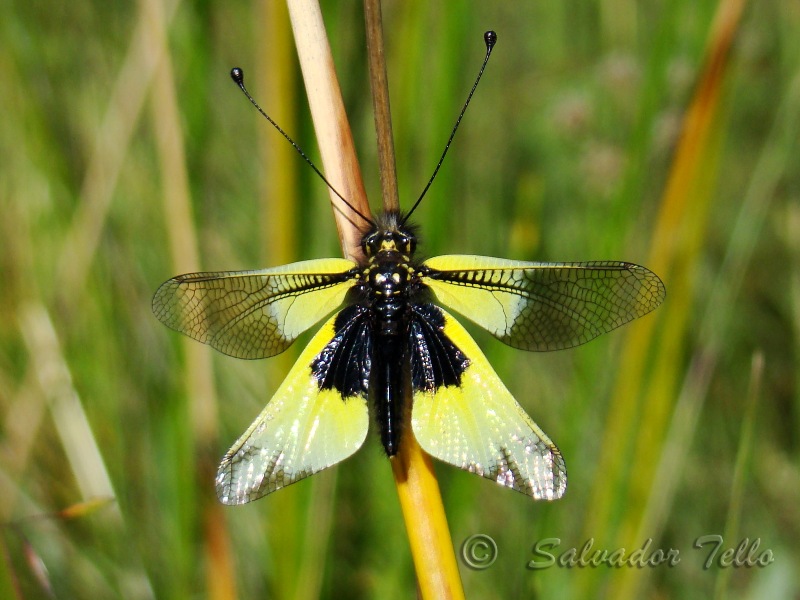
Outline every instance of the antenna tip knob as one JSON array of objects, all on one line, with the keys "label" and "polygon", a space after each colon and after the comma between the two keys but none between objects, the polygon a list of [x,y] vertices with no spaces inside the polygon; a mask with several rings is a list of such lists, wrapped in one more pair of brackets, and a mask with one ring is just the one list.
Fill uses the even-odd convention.
[{"label": "antenna tip knob", "polygon": [[487,49],[487,50],[491,50],[496,43],[498,38],[496,32],[492,30],[484,32],[484,39]]},{"label": "antenna tip knob", "polygon": [[242,86],[244,82],[244,74],[242,69],[238,67],[235,67],[231,69],[230,75],[233,80],[237,85]]}]

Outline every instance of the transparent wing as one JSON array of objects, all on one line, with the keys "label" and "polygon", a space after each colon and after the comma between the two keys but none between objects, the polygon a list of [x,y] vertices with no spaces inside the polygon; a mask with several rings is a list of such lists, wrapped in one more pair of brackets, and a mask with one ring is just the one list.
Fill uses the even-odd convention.
[{"label": "transparent wing", "polygon": [[658,276],[642,266],[625,262],[545,263],[515,261],[478,256],[446,255],[430,259],[423,264],[423,281],[433,292],[438,302],[464,315],[508,345],[525,350],[546,351],[575,347],[650,312],[662,303],[666,294],[665,288]]},{"label": "transparent wing", "polygon": [[[466,364],[455,365],[460,374],[460,383],[453,385],[443,385],[433,389],[415,384],[413,394],[412,427],[420,446],[431,455],[443,461],[538,499],[552,500],[562,497],[566,488],[566,468],[560,451],[547,436],[529,417],[500,380],[475,342],[463,327],[444,310],[434,307],[445,319],[422,326],[417,331],[425,331],[416,337],[412,356],[432,357],[431,361],[423,358],[428,365],[412,365],[412,369],[426,368],[441,372],[444,367],[436,364],[442,356],[454,356],[452,351],[443,354],[433,348],[449,347],[448,340],[467,358]],[[420,382],[436,380],[433,376],[419,378]]]},{"label": "transparent wing", "polygon": [[[263,411],[225,456],[218,470],[216,487],[219,500],[225,504],[241,504],[249,502],[331,466],[350,456],[363,444],[368,431],[367,382],[369,375],[367,354],[368,348],[363,348],[360,357],[352,357],[349,351],[360,346],[352,343],[363,336],[363,328],[358,325],[342,336],[335,329],[337,315],[328,320],[308,345]],[[351,383],[347,397],[335,388],[319,383],[325,380],[337,381],[336,369],[347,369],[347,364],[339,360],[339,356],[351,356],[353,368],[367,373],[361,385]],[[340,372],[337,379],[348,380],[347,372]]]},{"label": "transparent wing", "polygon": [[275,268],[255,271],[195,273],[177,276],[163,283],[154,295],[152,309],[156,317],[167,326],[231,356],[250,359],[269,357],[282,352],[304,331],[341,305],[349,288],[354,284],[351,271],[356,267],[355,263],[344,259],[329,258],[299,262]]}]

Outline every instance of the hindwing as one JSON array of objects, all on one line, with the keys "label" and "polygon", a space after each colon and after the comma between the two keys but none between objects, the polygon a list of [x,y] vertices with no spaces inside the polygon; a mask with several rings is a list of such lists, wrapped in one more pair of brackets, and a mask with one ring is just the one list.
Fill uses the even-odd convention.
[{"label": "hindwing", "polygon": [[363,309],[352,305],[329,319],[312,339],[263,411],[225,456],[218,470],[216,485],[218,497],[225,504],[242,504],[254,500],[342,461],[360,448],[366,437],[369,423],[367,402],[370,367],[370,329]]},{"label": "hindwing", "polygon": [[410,346],[412,388],[413,392],[412,429],[421,447],[429,454],[443,461],[538,499],[554,500],[561,497],[566,490],[566,469],[562,455],[556,446],[530,418],[504,385],[467,331],[447,312],[433,305],[414,307],[411,325]]},{"label": "hindwing", "polygon": [[274,268],[253,271],[193,273],[178,276],[167,281],[159,287],[152,301],[153,312],[162,323],[201,342],[208,344],[225,354],[239,358],[253,359],[269,357],[284,351],[298,336],[342,304],[347,292],[354,284],[355,263],[344,259],[330,258],[304,261]]},{"label": "hindwing", "polygon": [[658,276],[641,266],[632,263],[607,261],[572,263],[525,262],[470,255],[446,255],[432,258],[423,263],[421,280],[434,294],[438,302],[458,312],[487,330],[504,343],[517,348],[536,351],[550,351],[577,346],[654,310],[665,298],[665,288]]}]

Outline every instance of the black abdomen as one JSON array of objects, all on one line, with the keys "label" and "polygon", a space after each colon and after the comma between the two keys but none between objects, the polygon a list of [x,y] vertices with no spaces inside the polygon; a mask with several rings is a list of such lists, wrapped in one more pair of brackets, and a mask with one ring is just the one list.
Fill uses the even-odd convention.
[{"label": "black abdomen", "polygon": [[394,456],[398,451],[403,424],[405,398],[404,383],[407,372],[405,368],[409,311],[407,299],[409,271],[406,264],[392,260],[376,263],[369,273],[368,279],[373,311],[373,365],[372,386],[378,425],[383,446],[388,456]]},{"label": "black abdomen", "polygon": [[405,374],[404,364],[406,360],[405,353],[404,335],[376,335],[373,344],[373,377],[372,381],[377,421],[383,446],[387,455],[391,457],[397,453],[400,441],[403,423],[405,394],[403,385]]}]

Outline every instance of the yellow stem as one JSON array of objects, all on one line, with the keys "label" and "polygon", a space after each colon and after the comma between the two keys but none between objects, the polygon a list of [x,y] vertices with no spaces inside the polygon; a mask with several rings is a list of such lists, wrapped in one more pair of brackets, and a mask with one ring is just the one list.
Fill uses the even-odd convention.
[{"label": "yellow stem", "polygon": [[[319,146],[325,175],[333,187],[347,200],[350,205],[364,215],[370,215],[369,206],[363,184],[352,135],[345,111],[340,89],[318,2],[314,0],[287,0],[287,4],[315,131]],[[360,258],[360,236],[364,221],[331,191],[331,199],[345,257],[355,260]]]},{"label": "yellow stem", "polygon": [[[289,12],[325,173],[329,181],[355,209],[365,215],[370,214],[351,133],[345,113],[319,6],[315,0],[287,0]],[[408,532],[421,598],[465,598],[438,486],[430,459],[419,447],[408,423],[399,453],[391,461],[400,501]],[[345,257],[357,260],[360,256],[360,237],[364,221],[331,192],[332,201]],[[383,60],[383,48],[376,48],[381,60]]]},{"label": "yellow stem", "polygon": [[405,430],[398,454],[391,460],[394,477],[407,531],[421,598],[426,599],[464,599],[464,593],[438,484],[430,457],[421,449],[408,425]]}]

